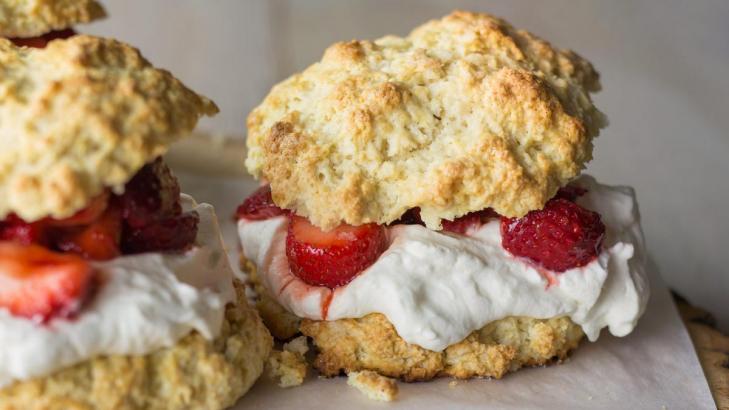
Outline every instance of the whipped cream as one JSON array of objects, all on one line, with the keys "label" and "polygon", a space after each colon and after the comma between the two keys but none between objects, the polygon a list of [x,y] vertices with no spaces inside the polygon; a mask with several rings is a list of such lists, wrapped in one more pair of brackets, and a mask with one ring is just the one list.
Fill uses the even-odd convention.
[{"label": "whipped cream", "polygon": [[232,284],[233,273],[225,253],[219,228],[213,207],[207,204],[196,204],[190,196],[182,195],[183,209],[197,211],[200,217],[196,245],[185,253],[151,253],[123,256],[109,261],[92,263],[102,280],[98,291],[77,316],[71,319],[56,319],[44,324],[12,316],[4,308],[0,311],[0,388],[15,381],[48,375],[59,369],[102,355],[143,355],[173,344],[194,330],[210,340],[219,334],[224,317],[225,305],[235,300],[235,294]]},{"label": "whipped cream", "polygon": [[585,266],[560,273],[546,271],[508,253],[501,245],[500,221],[495,218],[464,236],[433,231],[417,225],[398,225],[388,229],[389,247],[376,262],[345,286],[333,289],[308,285],[290,272],[285,251],[285,239],[288,221],[284,216],[261,221],[240,220],[238,228],[244,256],[256,263],[263,284],[278,302],[297,316],[317,320],[332,320],[361,317],[376,312],[384,314],[404,340],[430,350],[441,351],[489,323],[510,316],[545,318],[567,316],[580,325],[591,341],[596,340],[602,328],[607,327],[615,336],[624,336],[632,331],[646,306],[649,292],[645,268],[645,247],[635,195],[631,188],[601,185],[590,176],[582,176],[575,183],[589,191],[576,201],[582,206],[599,213],[606,228],[602,251],[595,260]]}]

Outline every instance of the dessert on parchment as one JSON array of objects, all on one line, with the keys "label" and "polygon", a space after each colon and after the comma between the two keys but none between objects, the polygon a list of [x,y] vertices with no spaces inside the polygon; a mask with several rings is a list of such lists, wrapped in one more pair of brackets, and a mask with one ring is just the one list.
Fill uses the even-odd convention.
[{"label": "dessert on parchment", "polygon": [[95,0],[2,0],[0,4],[0,37],[9,39],[17,45],[35,47],[44,47],[50,40],[67,38],[76,34],[73,27],[78,24],[86,23],[105,17],[106,13],[102,6]]},{"label": "dessert on parchment", "polygon": [[0,38],[0,146],[0,302],[0,409],[155,409],[222,408],[232,405],[258,378],[271,348],[271,337],[253,308],[248,306],[240,283],[236,282],[227,258],[213,207],[180,193],[180,187],[161,157],[178,137],[192,130],[200,117],[219,111],[213,102],[187,88],[168,72],[154,67],[133,48],[115,40],[79,35],[49,42],[46,48],[19,47]]},{"label": "dessert on parchment", "polygon": [[603,328],[620,337],[631,332],[645,309],[649,291],[645,272],[645,249],[634,192],[631,188],[603,185],[581,171],[592,157],[593,139],[608,122],[589,97],[600,88],[598,74],[587,60],[487,14],[456,12],[418,27],[406,37],[387,36],[377,40],[340,42],[327,49],[321,61],[279,83],[248,117],[247,169],[264,184],[241,204],[237,214],[243,267],[250,272],[259,294],[258,308],[275,337],[286,339],[300,332],[312,339],[318,353],[314,365],[324,375],[369,371],[408,381],[428,380],[437,376],[498,378],[521,367],[541,365],[565,358],[585,337],[595,341]]}]

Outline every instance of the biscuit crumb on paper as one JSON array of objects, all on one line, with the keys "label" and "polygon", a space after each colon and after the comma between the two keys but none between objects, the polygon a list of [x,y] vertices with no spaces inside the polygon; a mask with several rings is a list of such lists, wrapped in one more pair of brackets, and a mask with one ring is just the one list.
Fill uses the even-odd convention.
[{"label": "biscuit crumb on paper", "polygon": [[372,400],[389,402],[395,400],[398,394],[399,390],[397,383],[394,379],[382,376],[373,371],[363,371],[359,372],[349,372],[347,383],[361,392]]},{"label": "biscuit crumb on paper", "polygon": [[274,350],[268,359],[267,364],[267,374],[273,380],[277,381],[278,385],[283,388],[293,387],[301,385],[304,381],[307,373],[308,364],[303,354],[296,351],[283,350],[283,351]]}]

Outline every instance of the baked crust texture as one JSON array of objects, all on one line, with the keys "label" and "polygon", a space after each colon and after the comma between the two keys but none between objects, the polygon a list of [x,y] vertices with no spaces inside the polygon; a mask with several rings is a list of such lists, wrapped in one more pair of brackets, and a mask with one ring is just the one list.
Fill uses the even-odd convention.
[{"label": "baked crust texture", "polygon": [[172,346],[144,356],[114,356],[100,357],[60,371],[50,376],[17,383],[0,390],[0,410],[42,410],[143,409],[147,410],[178,409],[222,409],[233,405],[252,385],[264,370],[264,363],[272,348],[272,339],[254,309],[248,306],[242,287],[237,287],[239,304],[228,307],[220,336],[211,342],[195,331]]},{"label": "baked crust texture", "polygon": [[80,23],[85,23],[105,17],[106,13],[102,5],[95,0],[3,0],[0,4],[0,37],[34,37],[42,35],[54,30],[60,30],[68,28]]},{"label": "baked crust texture", "polygon": [[439,229],[440,221],[489,207],[504,216],[521,216],[531,210],[540,209],[556,190],[578,175],[592,156],[592,141],[607,120],[593,105],[589,94],[600,89],[598,74],[590,63],[572,51],[556,49],[546,41],[490,15],[458,11],[418,27],[407,37],[388,36],[374,41],[338,42],[327,49],[321,61],[275,86],[265,100],[249,114],[246,168],[254,175],[270,182],[275,203],[310,219],[316,225],[327,230],[343,222],[355,225],[372,222],[382,224],[392,222],[410,208],[420,207],[422,219],[430,229]]},{"label": "baked crust texture", "polygon": [[570,351],[576,348],[584,335],[580,327],[567,318],[538,319],[523,317],[510,317],[495,321],[474,332],[461,342],[449,346],[442,352],[434,352],[406,342],[399,336],[390,322],[382,314],[374,313],[358,319],[344,319],[333,321],[320,321],[302,320],[301,330],[303,334],[312,338],[319,351],[314,365],[324,376],[334,376],[355,371],[372,370],[382,375],[408,381],[424,381],[439,377],[448,376],[460,379],[483,377],[501,378],[507,373],[526,366],[538,366],[565,359]]},{"label": "baked crust texture", "polygon": [[190,90],[168,72],[154,67],[133,47],[115,40],[79,35],[63,41],[53,41],[44,49],[17,48],[9,40],[0,39],[0,147],[0,220],[12,212],[30,222],[48,216],[64,218],[85,207],[90,199],[109,187],[118,193],[122,192],[124,184],[146,163],[167,151],[168,146],[183,134],[193,129],[201,116],[215,114],[218,110],[212,101]]}]

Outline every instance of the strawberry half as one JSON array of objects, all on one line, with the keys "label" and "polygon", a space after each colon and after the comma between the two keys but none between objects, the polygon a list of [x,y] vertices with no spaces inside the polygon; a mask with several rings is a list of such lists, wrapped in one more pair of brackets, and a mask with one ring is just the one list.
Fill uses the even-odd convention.
[{"label": "strawberry half", "polygon": [[85,226],[74,229],[70,229],[60,234],[56,244],[59,250],[66,252],[71,252],[92,260],[107,260],[115,258],[121,254],[120,247],[120,242],[122,227],[121,211],[115,206],[111,206],[95,221]]},{"label": "strawberry half", "polygon": [[387,243],[384,227],[374,224],[354,226],[344,224],[326,233],[313,225],[305,218],[297,216],[291,216],[286,241],[286,252],[292,273],[310,285],[334,288],[347,284],[361,272],[375,262],[384,251]]},{"label": "strawberry half", "polygon": [[567,199],[559,198],[548,201],[542,210],[531,211],[521,218],[501,218],[502,246],[514,255],[525,258],[542,267],[555,272],[561,272],[586,265],[598,256],[605,232],[605,227],[598,213],[585,209]]},{"label": "strawberry half", "polygon": [[266,185],[260,187],[243,202],[236,210],[236,219],[263,220],[282,215],[287,212],[279,207],[273,202],[270,185]]},{"label": "strawberry half", "polygon": [[88,294],[94,277],[94,272],[89,263],[77,256],[55,253],[37,245],[26,246],[9,242],[1,242],[0,247],[0,308],[4,308],[14,315],[42,322],[46,321],[54,317],[66,317],[78,311]]},{"label": "strawberry half", "polygon": [[120,198],[123,219],[126,225],[131,228],[140,228],[169,217],[179,215],[182,211],[180,201],[180,188],[177,180],[167,165],[158,157],[154,162],[147,164],[126,184],[124,193]]},{"label": "strawberry half", "polygon": [[194,244],[197,237],[197,229],[199,221],[199,217],[198,213],[194,211],[190,211],[177,216],[173,216],[150,223],[142,227],[136,228],[126,228],[122,240],[122,246],[124,253],[129,254],[149,252],[181,251],[187,249]]}]

